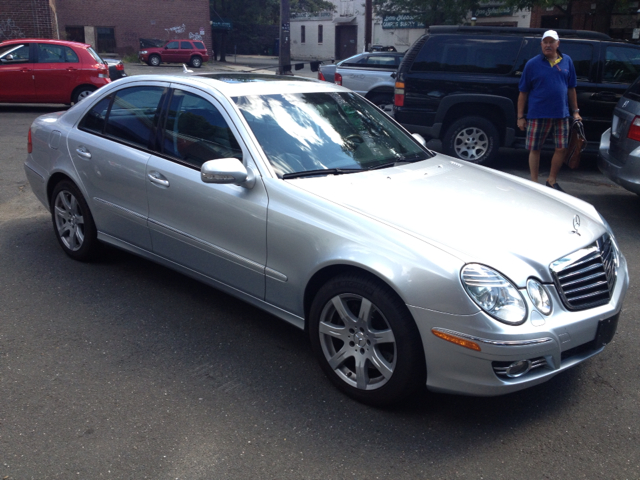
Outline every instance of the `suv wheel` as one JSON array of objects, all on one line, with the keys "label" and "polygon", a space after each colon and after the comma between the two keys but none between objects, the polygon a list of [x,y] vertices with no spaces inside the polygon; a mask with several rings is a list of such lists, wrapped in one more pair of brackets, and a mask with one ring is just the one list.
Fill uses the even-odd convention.
[{"label": "suv wheel", "polygon": [[469,117],[464,117],[454,122],[447,130],[443,139],[443,149],[445,154],[477,164],[484,164],[494,160],[497,155],[499,147],[499,137],[498,130],[492,122],[482,117],[471,116]]},{"label": "suv wheel", "polygon": [[159,66],[161,62],[161,60],[159,56],[154,54],[150,56],[148,62],[150,66]]},{"label": "suv wheel", "polygon": [[202,60],[200,57],[196,56],[193,56],[190,61],[190,65],[195,68],[200,68],[202,64]]}]

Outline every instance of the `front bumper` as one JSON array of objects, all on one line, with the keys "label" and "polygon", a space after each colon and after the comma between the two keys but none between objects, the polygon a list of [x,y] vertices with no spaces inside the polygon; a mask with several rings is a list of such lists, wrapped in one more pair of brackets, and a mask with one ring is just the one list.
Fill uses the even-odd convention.
[{"label": "front bumper", "polygon": [[602,134],[599,150],[598,165],[599,170],[607,177],[614,182],[626,189],[632,192],[640,195],[640,147],[627,154],[624,162],[620,159],[612,157],[610,150],[610,137],[611,129],[609,129]]},{"label": "front bumper", "polygon": [[[506,325],[492,319],[482,312],[467,316],[455,315],[431,311],[417,307],[409,307],[419,328],[424,348],[427,367],[427,386],[431,391],[482,396],[494,396],[521,390],[546,381],[558,374],[601,352],[615,332],[617,321],[629,283],[625,257],[621,253],[616,284],[609,303],[595,308],[573,312],[565,309],[553,285],[546,285],[554,306],[552,313],[545,317],[534,308],[524,291],[524,297],[528,303],[529,318],[524,324],[517,326]],[[434,336],[433,330],[445,330],[466,339],[474,339],[480,347],[480,351],[469,349]],[[511,378],[504,374],[505,366],[522,360],[531,360],[536,367],[519,377]]]}]

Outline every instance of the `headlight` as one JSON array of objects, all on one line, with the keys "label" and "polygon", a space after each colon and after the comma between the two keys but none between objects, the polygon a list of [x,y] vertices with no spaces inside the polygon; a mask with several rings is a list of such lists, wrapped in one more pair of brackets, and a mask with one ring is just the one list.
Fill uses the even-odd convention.
[{"label": "headlight", "polygon": [[540,282],[534,279],[529,279],[527,282],[527,291],[530,298],[535,307],[542,313],[545,315],[549,315],[552,310],[552,305],[551,300],[546,290]]},{"label": "headlight", "polygon": [[467,292],[475,303],[484,311],[499,321],[512,325],[521,324],[526,319],[527,309],[524,299],[516,287],[507,279],[495,270],[479,264],[469,264],[462,269],[461,278]]},{"label": "headlight", "polygon": [[143,55],[148,53],[148,51],[140,51],[139,54]]}]

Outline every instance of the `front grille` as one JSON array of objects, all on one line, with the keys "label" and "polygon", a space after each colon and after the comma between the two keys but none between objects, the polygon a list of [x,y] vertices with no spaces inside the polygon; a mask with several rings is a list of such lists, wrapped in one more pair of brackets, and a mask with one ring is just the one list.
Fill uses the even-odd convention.
[{"label": "front grille", "polygon": [[570,310],[582,310],[609,303],[615,285],[617,274],[618,254],[614,243],[609,235],[605,234],[592,244],[554,262],[550,266],[555,285],[566,308]]}]

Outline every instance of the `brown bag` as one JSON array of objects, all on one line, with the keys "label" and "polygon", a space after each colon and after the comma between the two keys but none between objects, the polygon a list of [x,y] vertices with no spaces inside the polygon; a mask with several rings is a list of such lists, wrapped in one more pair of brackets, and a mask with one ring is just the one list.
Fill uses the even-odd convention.
[{"label": "brown bag", "polygon": [[579,166],[581,153],[585,149],[587,141],[584,132],[584,128],[582,122],[578,120],[573,120],[572,123],[568,148],[564,161],[571,169],[575,169]]}]

